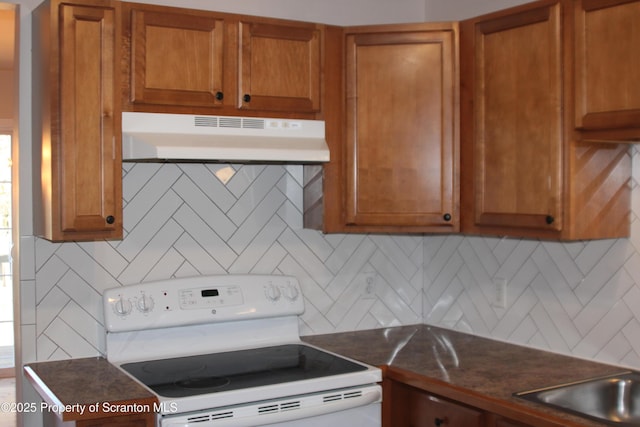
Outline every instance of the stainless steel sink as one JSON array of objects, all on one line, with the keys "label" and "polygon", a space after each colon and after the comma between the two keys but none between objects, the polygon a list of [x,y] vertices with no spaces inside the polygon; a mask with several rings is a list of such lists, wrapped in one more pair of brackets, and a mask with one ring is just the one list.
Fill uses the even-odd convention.
[{"label": "stainless steel sink", "polygon": [[634,372],[625,372],[610,376],[590,379],[582,381],[515,393],[515,396],[593,419],[606,424],[618,426],[640,426],[640,373]]}]

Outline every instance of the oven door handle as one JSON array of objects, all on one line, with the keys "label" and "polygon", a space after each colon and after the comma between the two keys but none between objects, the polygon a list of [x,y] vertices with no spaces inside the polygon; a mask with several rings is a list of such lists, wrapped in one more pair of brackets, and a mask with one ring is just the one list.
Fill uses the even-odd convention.
[{"label": "oven door handle", "polygon": [[[301,419],[320,416],[326,414],[333,413],[381,402],[382,398],[382,388],[378,385],[373,385],[359,389],[363,391],[358,397],[349,397],[333,400],[329,400],[322,404],[318,405],[311,405],[307,406],[303,404],[298,408],[271,412],[257,415],[251,414],[242,414],[242,407],[236,407],[233,415],[227,418],[217,419],[212,419],[205,422],[200,415],[197,427],[247,427],[259,425],[264,425]],[[196,425],[185,416],[160,418],[160,427],[188,427]],[[290,397],[287,401],[296,399]]]}]

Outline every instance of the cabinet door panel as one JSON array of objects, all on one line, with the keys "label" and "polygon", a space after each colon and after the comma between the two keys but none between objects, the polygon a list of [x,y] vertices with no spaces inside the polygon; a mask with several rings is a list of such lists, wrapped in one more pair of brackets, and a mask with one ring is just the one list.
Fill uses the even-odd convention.
[{"label": "cabinet door panel", "polygon": [[482,427],[485,423],[485,414],[481,411],[449,400],[443,399],[421,390],[393,380],[388,380],[383,384],[387,389],[387,394],[390,398],[383,410],[390,411],[382,415],[386,425],[390,423],[393,427],[416,427],[449,426]]},{"label": "cabinet door panel", "polygon": [[132,14],[132,97],[131,101],[135,103],[188,106],[221,106],[223,101],[223,55],[224,21],[213,16],[202,13],[198,15],[146,11],[133,9]]},{"label": "cabinet door panel", "polygon": [[155,414],[151,413],[146,414],[139,414],[115,416],[115,417],[86,420],[80,420],[76,422],[76,427],[150,427],[155,425]]},{"label": "cabinet door panel", "polygon": [[493,426],[491,427],[532,427],[529,425],[525,424],[509,419],[497,416],[494,416],[495,420]]},{"label": "cabinet door panel", "polygon": [[640,57],[637,53],[640,45],[640,0],[581,0],[575,2],[575,17],[576,103],[576,127],[584,129],[601,129],[640,126],[640,80],[637,73],[640,68]]},{"label": "cabinet door panel", "polygon": [[561,194],[562,188],[561,68],[560,25],[560,6],[555,5],[476,24],[475,88],[476,112],[474,158],[476,179],[475,220],[476,225],[507,226],[562,230]]},{"label": "cabinet door panel", "polygon": [[320,110],[321,64],[321,31],[315,25],[303,26],[292,26],[258,23],[240,22],[240,62],[239,107],[243,109],[277,111],[316,112]]},{"label": "cabinet door panel", "polygon": [[115,106],[114,68],[116,63],[115,46],[115,10],[108,8],[86,7],[62,4],[61,8],[60,85],[60,139],[61,171],[60,175],[61,231],[75,233],[104,231],[117,234],[121,221],[121,199],[120,184],[121,178],[118,110]]},{"label": "cabinet door panel", "polygon": [[435,32],[377,33],[348,35],[347,41],[347,156],[346,224],[364,225],[417,226],[452,228],[457,224],[456,179],[457,151],[455,125],[456,75],[452,58],[455,39],[453,31]]}]

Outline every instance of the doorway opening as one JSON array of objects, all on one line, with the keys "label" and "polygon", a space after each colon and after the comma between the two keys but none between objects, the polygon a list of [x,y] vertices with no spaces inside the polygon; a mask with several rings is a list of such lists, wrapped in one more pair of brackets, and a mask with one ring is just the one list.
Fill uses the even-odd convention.
[{"label": "doorway opening", "polygon": [[5,3],[0,0],[0,378],[15,376],[15,349],[14,300],[16,296],[14,291],[12,259],[11,255],[13,246],[12,213],[12,201],[14,196],[12,192],[15,183],[12,183],[12,142],[17,142],[17,136],[13,134],[15,128],[14,124],[17,119],[17,71],[16,50],[17,38],[16,34],[17,24],[17,4]]},{"label": "doorway opening", "polygon": [[12,137],[8,134],[0,134],[0,378],[14,375],[14,340],[13,285],[11,252],[12,244],[12,231],[11,210],[12,196],[11,149]]}]

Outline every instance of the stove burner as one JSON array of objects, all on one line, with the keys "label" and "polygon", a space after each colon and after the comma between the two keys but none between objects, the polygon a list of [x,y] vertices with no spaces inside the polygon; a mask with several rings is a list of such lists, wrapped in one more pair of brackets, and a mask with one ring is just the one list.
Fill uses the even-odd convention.
[{"label": "stove burner", "polygon": [[189,378],[177,381],[175,383],[176,386],[188,389],[194,389],[217,388],[224,387],[230,383],[230,379],[226,377],[198,377],[194,378]]}]

